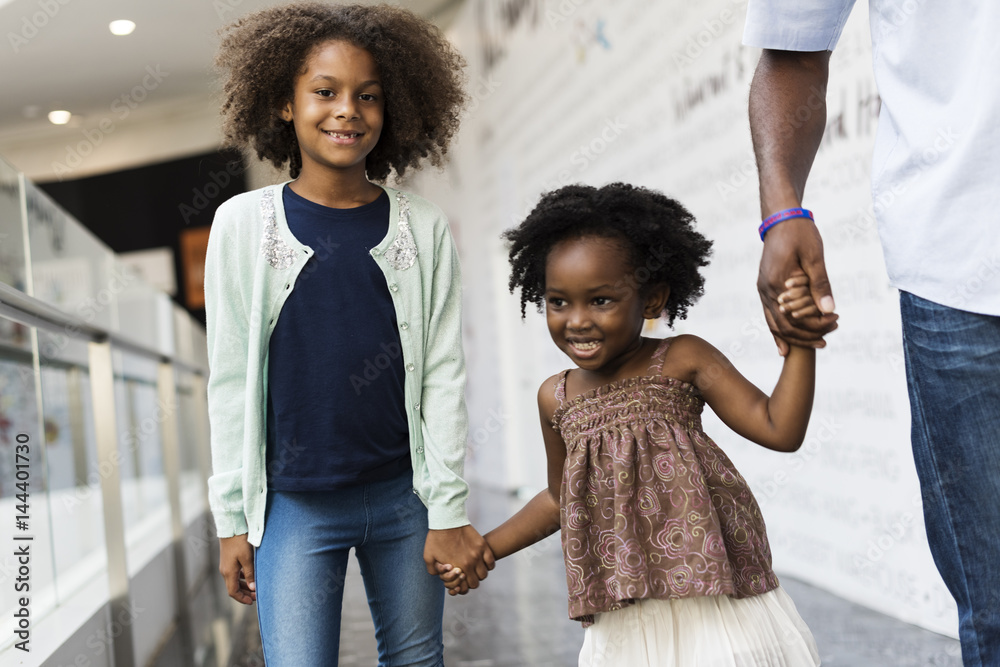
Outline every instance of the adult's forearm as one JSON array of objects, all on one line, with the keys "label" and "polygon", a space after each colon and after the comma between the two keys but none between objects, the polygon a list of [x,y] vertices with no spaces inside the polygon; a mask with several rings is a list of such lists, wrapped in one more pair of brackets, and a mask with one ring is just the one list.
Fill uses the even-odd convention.
[{"label": "adult's forearm", "polygon": [[830,52],[791,52],[765,49],[762,53],[750,88],[749,111],[752,138],[759,174],[762,218],[781,209],[801,206],[809,172],[822,139],[826,123],[826,90]]}]

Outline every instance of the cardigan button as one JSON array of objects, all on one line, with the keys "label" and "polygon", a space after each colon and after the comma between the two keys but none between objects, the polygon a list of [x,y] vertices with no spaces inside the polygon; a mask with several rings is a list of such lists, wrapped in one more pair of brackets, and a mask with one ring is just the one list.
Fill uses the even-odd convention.
[{"label": "cardigan button", "polygon": [[421,446],[420,446],[416,448],[416,452],[419,454],[423,454],[424,450],[425,449]]},{"label": "cardigan button", "polygon": [[390,285],[389,288],[392,292],[397,292],[398,290],[399,289],[397,284],[394,283]]},{"label": "cardigan button", "polygon": [[419,402],[418,402],[413,405],[414,410],[415,410],[419,411],[421,406]]},{"label": "cardigan button", "polygon": [[402,330],[406,330],[410,327],[409,326],[407,322],[403,322],[399,325]]},{"label": "cardigan button", "polygon": [[381,255],[381,251],[377,248],[375,248],[370,251],[371,255],[377,257]]},{"label": "cardigan button", "polygon": [[415,369],[415,367],[413,363],[408,363],[406,366],[406,370],[410,372],[414,371]]}]

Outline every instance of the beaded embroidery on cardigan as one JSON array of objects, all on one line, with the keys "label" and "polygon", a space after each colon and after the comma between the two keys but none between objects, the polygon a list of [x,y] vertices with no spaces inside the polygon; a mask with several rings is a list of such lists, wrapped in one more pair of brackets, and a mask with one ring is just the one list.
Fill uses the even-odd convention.
[{"label": "beaded embroidery on cardigan", "polygon": [[399,210],[399,219],[397,236],[384,254],[385,258],[395,270],[404,270],[414,265],[417,255],[417,248],[409,224],[409,201],[403,193],[397,192],[396,196]]},{"label": "beaded embroidery on cardigan", "polygon": [[268,187],[262,194],[260,203],[261,211],[265,224],[261,245],[261,253],[273,268],[281,270],[286,269],[292,265],[296,255],[295,251],[280,238],[276,221],[276,215],[274,199],[274,189]]}]

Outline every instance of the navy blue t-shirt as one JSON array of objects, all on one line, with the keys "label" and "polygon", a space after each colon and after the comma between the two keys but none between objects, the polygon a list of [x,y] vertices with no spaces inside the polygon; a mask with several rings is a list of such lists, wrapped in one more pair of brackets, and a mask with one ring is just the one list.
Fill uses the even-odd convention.
[{"label": "navy blue t-shirt", "polygon": [[298,240],[314,250],[282,308],[270,340],[268,369],[267,462],[268,486],[280,491],[330,490],[347,485],[391,478],[411,468],[404,396],[404,368],[396,315],[384,275],[368,252],[384,239],[389,225],[390,200],[384,191],[373,203],[350,209],[333,209],[302,198],[285,185],[283,203],[290,231]]}]

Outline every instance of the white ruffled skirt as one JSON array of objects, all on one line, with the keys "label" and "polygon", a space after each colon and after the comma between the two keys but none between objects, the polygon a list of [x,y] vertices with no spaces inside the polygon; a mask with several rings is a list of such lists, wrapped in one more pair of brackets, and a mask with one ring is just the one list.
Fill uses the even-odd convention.
[{"label": "white ruffled skirt", "polygon": [[625,608],[596,615],[595,623],[587,628],[579,662],[580,667],[812,667],[820,664],[818,651],[811,633],[799,615],[791,599],[780,587],[762,595],[737,599],[725,595],[664,600],[645,599]]}]

